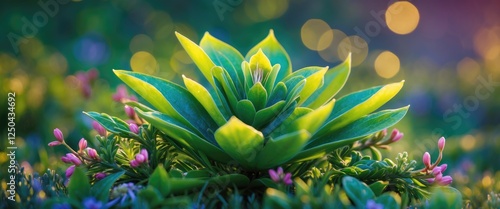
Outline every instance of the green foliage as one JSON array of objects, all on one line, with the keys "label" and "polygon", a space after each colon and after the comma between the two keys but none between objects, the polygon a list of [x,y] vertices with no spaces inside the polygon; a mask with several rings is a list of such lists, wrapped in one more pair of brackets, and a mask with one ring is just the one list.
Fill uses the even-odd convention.
[{"label": "green foliage", "polygon": [[350,58],[338,66],[331,69],[327,67],[306,67],[292,73],[292,65],[288,55],[271,31],[267,37],[248,52],[245,58],[234,48],[206,33],[198,45],[177,32],[177,37],[189,56],[191,57],[211,86],[206,87],[183,75],[184,87],[157,77],[134,72],[117,70],[115,74],[157,110],[150,111],[136,110],[144,119],[179,143],[183,149],[201,150],[209,159],[224,163],[234,160],[247,171],[260,171],[293,162],[320,158],[324,154],[393,125],[402,118],[407,111],[407,107],[394,110],[388,110],[372,113],[392,98],[402,88],[403,82],[381,86],[357,92],[343,97],[337,101],[333,98],[346,82],[350,69]]}]

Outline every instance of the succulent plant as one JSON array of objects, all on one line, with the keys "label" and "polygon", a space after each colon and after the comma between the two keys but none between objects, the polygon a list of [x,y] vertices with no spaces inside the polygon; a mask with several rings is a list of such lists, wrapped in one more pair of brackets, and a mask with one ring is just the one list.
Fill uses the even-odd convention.
[{"label": "succulent plant", "polygon": [[[120,70],[113,71],[118,77],[153,107],[151,108],[135,102],[129,103],[141,117],[173,139],[183,148],[203,153],[212,160],[224,163],[235,161],[246,170],[262,170],[276,167],[285,164],[320,158],[332,150],[355,142],[395,124],[406,114],[408,107],[373,112],[379,108],[396,95],[403,85],[404,81],[371,88],[352,93],[337,99],[336,95],[344,85],[350,72],[350,55],[344,62],[333,68],[312,66],[292,71],[292,65],[288,55],[271,30],[268,36],[249,51],[245,57],[233,47],[205,33],[199,45],[177,32],[176,35],[181,44],[208,82],[196,81],[183,75],[183,86],[157,77],[136,72]],[[207,83],[206,87],[199,83]]]}]

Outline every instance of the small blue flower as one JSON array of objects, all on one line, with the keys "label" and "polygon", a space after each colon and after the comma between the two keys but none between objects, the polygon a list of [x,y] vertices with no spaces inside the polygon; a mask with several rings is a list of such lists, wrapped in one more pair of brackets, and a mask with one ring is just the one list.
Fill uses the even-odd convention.
[{"label": "small blue flower", "polygon": [[83,200],[83,205],[85,209],[98,209],[102,208],[103,204],[103,203],[97,200],[93,197],[88,197]]}]

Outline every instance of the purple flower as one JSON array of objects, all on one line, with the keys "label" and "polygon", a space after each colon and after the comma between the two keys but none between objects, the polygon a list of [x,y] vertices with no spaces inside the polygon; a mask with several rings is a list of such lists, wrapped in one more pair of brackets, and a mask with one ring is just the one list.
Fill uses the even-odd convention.
[{"label": "purple flower", "polygon": [[63,144],[59,141],[53,141],[51,142],[47,145],[52,147],[53,146],[57,146]]},{"label": "purple flower", "polygon": [[278,167],[277,170],[269,169],[269,173],[270,177],[274,182],[278,183],[282,182],[286,184],[287,185],[291,185],[293,182],[291,178],[292,177],[291,173],[287,173],[285,174],[282,167]]},{"label": "purple flower", "polygon": [[385,207],[381,204],[377,203],[373,200],[368,200],[366,203],[366,207],[364,208],[369,209],[382,209]]},{"label": "purple flower", "polygon": [[101,209],[103,207],[103,203],[97,200],[93,197],[88,197],[83,200],[83,205],[85,209]]},{"label": "purple flower", "polygon": [[445,144],[446,141],[444,137],[441,137],[438,141],[438,147],[440,152],[442,152],[444,150]]},{"label": "purple flower", "polygon": [[98,155],[96,150],[92,148],[88,148],[87,151],[88,156],[93,159],[95,160],[99,160],[99,155]]},{"label": "purple flower", "polygon": [[426,168],[430,168],[431,166],[431,157],[429,153],[427,152],[425,152],[423,156],[423,162]]},{"label": "purple flower", "polygon": [[134,119],[135,118],[135,114],[136,114],[134,109],[131,107],[127,105],[125,105],[124,110],[125,108],[125,112],[130,119]]},{"label": "purple flower", "polygon": [[444,176],[440,179],[441,180],[437,182],[439,185],[444,186],[451,184],[453,180],[451,176]]},{"label": "purple flower", "polygon": [[81,160],[75,155],[72,153],[67,153],[65,156],[61,157],[61,160],[66,163],[72,163],[77,166],[82,164]]},{"label": "purple flower", "polygon": [[404,135],[404,134],[397,129],[393,129],[392,133],[391,134],[391,140],[392,142],[396,142],[400,140]]},{"label": "purple flower", "polygon": [[129,126],[130,131],[136,134],[139,134],[139,130],[138,126],[134,123],[130,123]]},{"label": "purple flower", "polygon": [[79,142],[79,150],[82,151],[86,149],[87,147],[87,141],[83,138],[81,138]]},{"label": "purple flower", "polygon": [[100,172],[95,174],[95,178],[98,180],[100,180],[106,177],[107,175],[104,173]]},{"label": "purple flower", "polygon": [[67,168],[65,174],[67,178],[70,178],[74,172],[76,166],[75,165],[71,165],[71,166]]},{"label": "purple flower", "polygon": [[138,162],[136,162],[138,161],[134,159],[130,161],[130,165],[133,169],[134,168],[138,167],[140,163]]},{"label": "purple flower", "polygon": [[64,143],[64,139],[63,134],[60,129],[56,128],[53,132],[55,137],[57,140],[58,141],[62,143],[63,141]]}]

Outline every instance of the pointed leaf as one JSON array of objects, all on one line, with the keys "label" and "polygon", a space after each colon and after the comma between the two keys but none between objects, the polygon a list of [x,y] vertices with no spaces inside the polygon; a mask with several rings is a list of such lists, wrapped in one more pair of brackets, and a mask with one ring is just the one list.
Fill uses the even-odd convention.
[{"label": "pointed leaf", "polygon": [[282,135],[274,139],[272,138],[268,140],[264,147],[257,156],[257,168],[259,170],[272,168],[281,165],[285,163],[292,158],[302,150],[307,141],[311,135],[307,131],[302,129],[295,132],[290,133]]},{"label": "pointed leaf", "polygon": [[348,77],[350,73],[351,63],[351,55],[349,54],[346,60],[341,64],[335,67],[328,70],[324,76],[323,81],[323,85],[314,92],[303,104],[303,105],[314,109],[324,104],[333,99],[336,94],[340,91],[346,82]]},{"label": "pointed leaf", "polygon": [[317,139],[307,145],[304,151],[294,158],[294,160],[299,161],[318,158],[323,156],[329,152],[358,140],[363,137],[375,133],[393,125],[403,118],[408,109],[408,106],[402,108],[389,110],[385,110],[374,113],[364,117],[335,132]]},{"label": "pointed leaf", "polygon": [[110,116],[104,113],[88,112],[82,112],[97,122],[104,127],[104,128],[112,133],[119,134],[122,136],[127,137],[129,132],[130,132],[128,125],[126,122],[116,117]]},{"label": "pointed leaf", "polygon": [[200,84],[195,81],[188,78],[183,75],[184,84],[188,90],[201,104],[212,118],[217,124],[219,126],[221,126],[227,122],[226,118],[230,118],[230,111],[218,106],[210,94],[209,91]]},{"label": "pointed leaf", "polygon": [[173,118],[187,126],[191,131],[207,138],[210,138],[212,134],[218,127],[204,108],[190,92],[184,88],[172,82],[155,77],[139,73],[127,71],[120,71],[114,70],[115,74],[130,87],[150,103],[161,112]]},{"label": "pointed leaf", "polygon": [[285,105],[285,110],[281,112],[280,113],[274,120],[270,122],[267,126],[262,129],[262,134],[263,132],[264,136],[268,136],[271,133],[277,128],[293,113],[296,106],[297,106],[297,102],[294,101],[288,108]]},{"label": "pointed leaf", "polygon": [[236,111],[238,118],[242,121],[247,124],[251,124],[253,123],[256,112],[255,108],[250,100],[246,100],[246,99],[238,102],[236,107]]},{"label": "pointed leaf", "polygon": [[217,66],[212,69],[213,77],[220,83],[225,94],[224,94],[232,108],[234,111],[236,108],[237,101],[242,99],[238,97],[236,88],[230,79],[230,78],[225,70],[218,66]]},{"label": "pointed leaf", "polygon": [[327,134],[339,129],[360,118],[372,112],[380,107],[395,96],[403,86],[404,81],[401,82],[372,88],[350,94],[339,99],[334,109],[328,118],[325,124],[313,138],[320,137],[323,135]]},{"label": "pointed leaf", "polygon": [[164,197],[170,194],[171,190],[171,187],[169,181],[170,178],[168,174],[162,164],[159,164],[151,175],[148,180],[148,186],[150,186],[158,190],[161,194]]},{"label": "pointed leaf", "polygon": [[275,135],[275,133],[287,133],[294,132],[298,130],[306,130],[310,133],[314,133],[324,122],[332,110],[336,101],[332,99],[329,103],[298,118],[289,124],[284,125],[284,129],[279,131],[275,131],[271,136]]},{"label": "pointed leaf", "polygon": [[215,65],[208,55],[205,52],[202,48],[186,37],[181,34],[177,32],[175,32],[176,35],[179,41],[188,54],[196,65],[200,70],[204,76],[215,89],[215,86],[212,75],[212,69]]},{"label": "pointed leaf", "polygon": [[323,67],[309,66],[311,67],[306,67],[298,70],[294,72],[288,76],[282,81],[287,85],[288,89],[293,88],[300,80],[304,79],[306,80],[304,88],[300,93],[300,97],[299,106],[308,99],[308,97],[312,95],[323,83],[323,77],[327,71],[329,67]]},{"label": "pointed leaf", "polygon": [[275,64],[272,68],[271,72],[268,75],[265,79],[263,83],[264,83],[265,88],[268,93],[272,92],[276,83],[276,78],[280,70],[281,66],[280,64]]},{"label": "pointed leaf", "polygon": [[248,93],[248,100],[250,100],[253,104],[254,105],[256,110],[260,110],[260,109],[264,108],[267,102],[267,94],[266,90],[262,85],[260,82],[255,84],[254,85],[252,88],[251,87]]},{"label": "pointed leaf", "polygon": [[273,105],[279,101],[285,100],[288,92],[286,85],[282,82],[279,82],[273,90],[269,97],[268,101],[266,106],[268,107]]},{"label": "pointed leaf", "polygon": [[277,40],[274,34],[273,30],[270,30],[269,35],[263,40],[251,49],[246,55],[246,59],[249,60],[251,56],[257,53],[260,48],[269,59],[272,65],[276,64],[280,64],[281,68],[277,76],[275,83],[280,81],[292,72],[292,67],[290,59],[286,51]]},{"label": "pointed leaf", "polygon": [[80,167],[76,167],[69,181],[67,189],[68,189],[68,196],[72,199],[80,200],[81,201],[85,198],[91,195],[90,191],[91,189],[89,180],[84,169]]},{"label": "pointed leaf", "polygon": [[253,75],[256,72],[254,71],[262,70],[263,74],[262,73],[263,77],[262,78],[266,77],[266,75],[270,73],[272,69],[271,63],[265,53],[260,49],[259,49],[256,54],[252,55],[249,60],[250,68]]},{"label": "pointed leaf", "polygon": [[258,111],[255,116],[252,126],[258,129],[259,129],[266,124],[270,122],[273,118],[277,117],[279,113],[283,110],[283,108],[285,105],[285,101],[282,100],[269,107],[267,107],[263,109]]},{"label": "pointed leaf", "polygon": [[229,157],[226,153],[220,149],[214,139],[211,139],[214,141],[209,141],[206,139],[201,138],[197,135],[189,130],[186,126],[172,118],[164,114],[157,112],[143,112],[137,109],[137,113],[143,118],[151,124],[166,134],[174,139],[188,148],[190,148],[203,151],[205,153],[210,153],[210,157],[215,160],[223,162],[227,162]]},{"label": "pointed leaf", "polygon": [[215,133],[215,138],[222,149],[234,159],[238,161],[241,165],[247,168],[255,168],[256,158],[257,154],[262,148],[264,140],[263,134],[251,126],[244,123],[237,118],[233,116],[228,122],[228,123],[218,129]]},{"label": "pointed leaf", "polygon": [[354,203],[357,207],[358,208],[365,208],[365,205],[367,201],[375,198],[375,196],[371,189],[364,183],[351,176],[346,176],[342,178],[342,185],[347,195]]},{"label": "pointed leaf", "polygon": [[244,77],[243,72],[240,68],[244,58],[239,51],[238,51],[230,45],[212,36],[207,32],[206,32],[200,42],[200,47],[204,50],[214,63],[215,65],[223,67],[228,73],[238,89],[244,89]]}]

